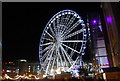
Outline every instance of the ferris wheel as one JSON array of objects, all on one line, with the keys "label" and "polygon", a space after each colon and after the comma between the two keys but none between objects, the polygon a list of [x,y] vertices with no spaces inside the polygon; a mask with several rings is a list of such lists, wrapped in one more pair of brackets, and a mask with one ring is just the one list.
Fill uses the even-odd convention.
[{"label": "ferris wheel", "polygon": [[86,44],[86,40],[87,34],[86,27],[83,20],[82,19],[75,11],[70,10],[66,9],[68,10],[63,10],[54,15],[49,21],[43,31],[42,35],[40,39],[39,50],[39,58],[41,66],[41,71],[48,75],[48,74],[52,74],[59,73],[62,71],[64,72],[68,71],[75,65],[79,64],[79,57],[80,55],[84,55],[84,51],[86,47],[85,44]]}]

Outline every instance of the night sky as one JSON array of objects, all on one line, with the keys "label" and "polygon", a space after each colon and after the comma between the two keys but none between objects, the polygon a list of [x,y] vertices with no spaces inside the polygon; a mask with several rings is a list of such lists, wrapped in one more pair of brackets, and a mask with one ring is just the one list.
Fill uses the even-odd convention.
[{"label": "night sky", "polygon": [[50,2],[46,3],[40,2],[34,2],[14,3],[11,2],[5,3],[5,1],[2,5],[2,33],[3,37],[2,38],[3,46],[2,57],[3,61],[15,61],[18,59],[26,59],[29,61],[39,61],[38,54],[39,56],[39,41],[44,28],[47,23],[53,15],[62,10],[66,9],[70,9],[75,11],[76,12],[84,19],[85,16],[86,18],[86,13],[89,13],[97,10],[100,4],[101,3],[85,3],[81,2],[71,3],[66,2],[62,3],[54,3]]}]

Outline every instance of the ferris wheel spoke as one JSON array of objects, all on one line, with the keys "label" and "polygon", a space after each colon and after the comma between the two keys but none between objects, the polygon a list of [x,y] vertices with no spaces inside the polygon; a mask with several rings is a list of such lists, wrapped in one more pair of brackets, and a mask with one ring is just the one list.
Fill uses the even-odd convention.
[{"label": "ferris wheel spoke", "polygon": [[58,53],[61,63],[62,67],[63,65],[64,67],[62,57],[60,54],[60,50],[58,48]]},{"label": "ferris wheel spoke", "polygon": [[58,31],[57,30],[56,25],[54,20],[53,23],[53,28],[55,32],[55,36],[56,35]]},{"label": "ferris wheel spoke", "polygon": [[57,57],[59,57],[57,53],[57,50],[55,50],[56,55],[56,59],[57,63],[56,61],[57,65],[56,63],[58,69],[58,64],[59,66],[58,61],[59,58]]},{"label": "ferris wheel spoke", "polygon": [[63,42],[85,42],[82,40],[63,40],[65,41],[60,41]]},{"label": "ferris wheel spoke", "polygon": [[46,69],[46,73],[47,75],[48,71],[50,64],[52,56],[54,51],[54,48],[55,44],[52,48],[51,53],[50,55],[48,64]]},{"label": "ferris wheel spoke", "polygon": [[[66,65],[67,61],[65,57],[65,53],[64,55],[63,51],[61,51],[65,62]],[[64,66],[65,66],[65,65],[64,64]]]},{"label": "ferris wheel spoke", "polygon": [[75,64],[79,58],[78,56],[72,65],[68,70],[69,71]]},{"label": "ferris wheel spoke", "polygon": [[58,30],[57,29],[57,34],[60,33],[60,28],[61,24],[57,26]]},{"label": "ferris wheel spoke", "polygon": [[81,29],[79,30],[74,32],[68,35],[63,37],[63,39],[67,39],[76,35],[84,31]]},{"label": "ferris wheel spoke", "polygon": [[49,45],[49,46],[43,49],[42,52],[43,53],[48,50],[53,46],[51,45]]},{"label": "ferris wheel spoke", "polygon": [[[59,28],[60,24],[60,17],[58,17],[57,20],[57,32],[59,32],[58,31],[60,27]],[[56,33],[56,34],[57,34],[57,33]]]},{"label": "ferris wheel spoke", "polygon": [[54,41],[51,39],[45,38],[41,38],[43,39],[51,41]]},{"label": "ferris wheel spoke", "polygon": [[70,56],[72,57],[74,53],[74,51],[71,51]]},{"label": "ferris wheel spoke", "polygon": [[61,51],[62,49],[65,54],[67,58],[69,63],[70,63],[71,66],[72,64],[70,59],[70,55],[69,57],[68,55],[64,48],[60,45],[61,49]]},{"label": "ferris wheel spoke", "polygon": [[74,21],[76,17],[73,15],[69,22],[68,21],[67,27],[70,27],[73,22]]},{"label": "ferris wheel spoke", "polygon": [[70,14],[67,14],[67,15],[64,22],[64,27],[62,28],[62,32],[60,33],[62,33],[68,28],[67,25],[68,21],[70,17]]},{"label": "ferris wheel spoke", "polygon": [[48,55],[47,51],[43,56],[43,59],[45,59]]},{"label": "ferris wheel spoke", "polygon": [[66,30],[64,34],[63,33],[64,36],[68,34],[74,29],[81,23],[81,20],[79,20],[74,24],[67,30]]},{"label": "ferris wheel spoke", "polygon": [[40,46],[44,46],[53,44],[53,42],[48,42],[50,43],[45,43],[40,45]]},{"label": "ferris wheel spoke", "polygon": [[62,15],[60,22],[61,25],[65,24],[64,23],[64,15]]},{"label": "ferris wheel spoke", "polygon": [[[52,49],[49,49],[43,56],[42,59],[45,59],[44,63],[43,64],[45,66],[45,64],[47,64],[48,59],[50,55],[50,53],[52,51]],[[46,58],[46,59],[45,58]]]},{"label": "ferris wheel spoke", "polygon": [[57,27],[60,23],[60,17],[58,17],[57,20]]},{"label": "ferris wheel spoke", "polygon": [[[74,43],[73,47],[76,49],[77,47],[77,43]],[[74,53],[74,51],[71,51],[70,56],[72,57]]]},{"label": "ferris wheel spoke", "polygon": [[74,29],[80,24],[82,20],[79,20],[74,24],[66,31],[67,33],[66,34],[70,33],[73,29]]},{"label": "ferris wheel spoke", "polygon": [[60,19],[60,24],[58,26],[58,31],[60,34],[62,27],[63,29],[64,21],[64,15],[62,15]]},{"label": "ferris wheel spoke", "polygon": [[59,56],[57,55],[56,61],[57,65],[56,63],[58,69],[59,61]]},{"label": "ferris wheel spoke", "polygon": [[67,14],[65,22],[65,25],[67,25],[67,23],[70,17],[70,14]]},{"label": "ferris wheel spoke", "polygon": [[45,70],[47,69],[45,68],[47,64],[47,61],[49,60],[45,60],[41,67]]},{"label": "ferris wheel spoke", "polygon": [[54,39],[54,38],[51,34],[46,31],[45,31],[50,37]]},{"label": "ferris wheel spoke", "polygon": [[[49,57],[50,53],[52,51],[52,49],[50,49],[43,55],[43,59],[45,59],[45,56],[47,58]],[[46,59],[47,61],[48,59]],[[47,56],[47,57],[46,56]]]},{"label": "ferris wheel spoke", "polygon": [[79,53],[81,53],[76,50],[62,43],[62,45],[75,52],[79,54]]},{"label": "ferris wheel spoke", "polygon": [[50,25],[50,30],[52,33],[53,37],[55,37],[55,33],[51,27]]},{"label": "ferris wheel spoke", "polygon": [[54,68],[55,60],[57,58],[54,58],[53,61],[51,68],[52,70]]}]

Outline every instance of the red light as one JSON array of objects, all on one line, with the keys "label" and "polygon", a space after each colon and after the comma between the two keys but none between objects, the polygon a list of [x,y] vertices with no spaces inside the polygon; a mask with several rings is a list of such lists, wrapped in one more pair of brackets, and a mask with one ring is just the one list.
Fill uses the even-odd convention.
[{"label": "red light", "polygon": [[3,69],[2,72],[3,73],[6,71]]}]

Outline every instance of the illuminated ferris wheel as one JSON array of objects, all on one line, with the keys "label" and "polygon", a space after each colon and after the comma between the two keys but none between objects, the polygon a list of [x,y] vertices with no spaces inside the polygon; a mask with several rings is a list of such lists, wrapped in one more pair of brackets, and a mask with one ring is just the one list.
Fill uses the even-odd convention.
[{"label": "illuminated ferris wheel", "polygon": [[53,16],[49,21],[44,29],[40,40],[39,51],[39,58],[41,66],[41,71],[48,75],[49,74],[58,74],[63,71],[63,72],[70,71],[73,66],[79,64],[79,57],[80,55],[84,55],[84,51],[86,47],[85,48],[87,34],[86,33],[86,27],[83,20],[82,19],[77,13],[71,10],[62,10]]}]

